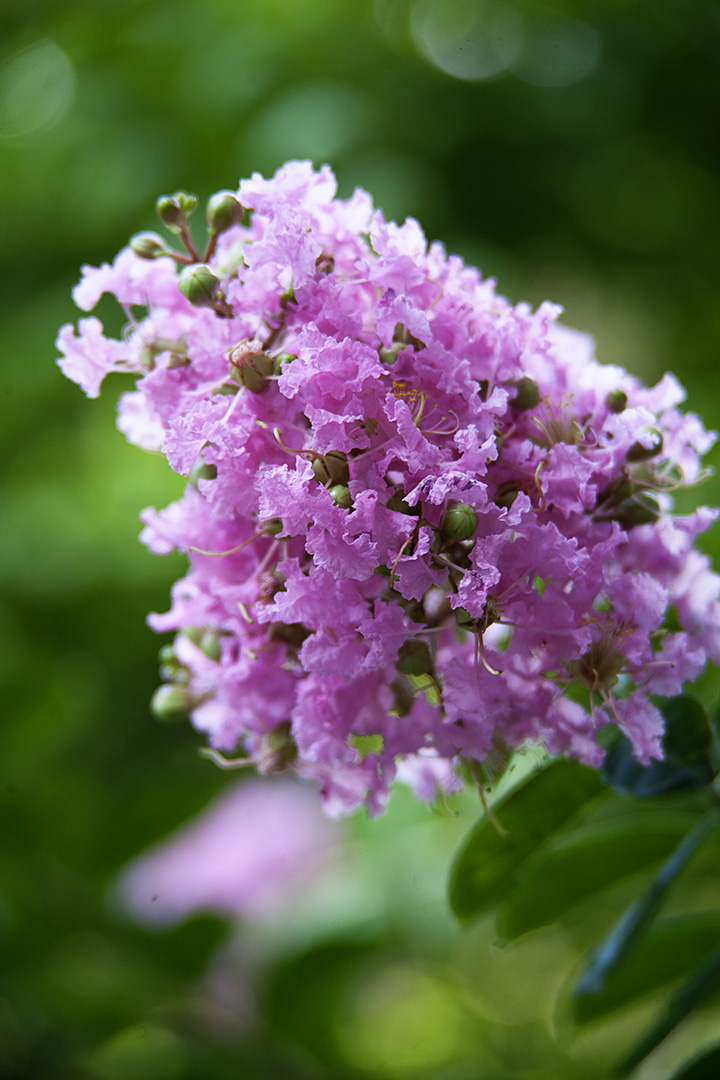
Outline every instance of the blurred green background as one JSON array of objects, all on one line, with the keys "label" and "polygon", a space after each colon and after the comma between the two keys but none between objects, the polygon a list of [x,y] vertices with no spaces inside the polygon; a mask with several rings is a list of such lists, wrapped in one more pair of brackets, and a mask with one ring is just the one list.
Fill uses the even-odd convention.
[{"label": "blurred green background", "polygon": [[[617,1044],[639,1030],[649,1006],[577,1035],[553,1002],[584,947],[610,924],[630,893],[611,893],[580,925],[541,930],[504,951],[496,947],[492,919],[467,932],[454,927],[442,896],[448,859],[477,811],[473,800],[460,799],[458,816],[433,817],[400,794],[382,822],[351,821],[346,842],[363,868],[353,905],[321,897],[268,933],[203,916],[164,934],[141,929],[106,901],[109,883],[128,860],[200,810],[228,779],[196,756],[199,738],[185,727],[162,728],[149,717],[147,702],[157,682],[157,640],[144,625],[148,610],[165,610],[170,585],[184,570],[180,557],[152,558],[137,542],[139,510],[177,497],[183,486],[161,460],[126,445],[114,426],[114,401],[130,384],[115,376],[99,401],[89,402],[54,367],[56,329],[77,317],[69,294],[83,264],[110,260],[133,232],[154,226],[154,198],[182,187],[204,198],[258,169],[267,174],[293,156],[333,165],[343,196],[363,185],[391,218],[418,217],[427,234],[480,267],[513,300],[561,302],[567,322],[595,335],[600,359],[625,365],[650,382],[672,368],[689,389],[689,406],[719,428],[720,260],[720,7],[712,0],[206,0],[4,0],[0,12],[0,353],[3,365],[1,542],[2,722],[0,729],[0,1078],[195,1078],[433,1077],[451,1080],[603,1077]],[[219,950],[243,981],[243,942],[255,941],[254,1022],[213,1018],[202,975]],[[703,1019],[639,1075],[665,1080],[677,1060],[717,1029],[717,1014]],[[720,502],[716,481],[681,502]],[[122,323],[110,300],[97,313],[116,332]],[[700,689],[709,698],[719,685],[711,672]],[[717,529],[704,548],[719,554]]]}]

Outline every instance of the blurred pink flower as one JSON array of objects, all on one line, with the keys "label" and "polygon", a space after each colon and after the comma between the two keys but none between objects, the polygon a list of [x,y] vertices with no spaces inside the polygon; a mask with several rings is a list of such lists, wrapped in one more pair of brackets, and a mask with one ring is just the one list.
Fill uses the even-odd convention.
[{"label": "blurred pink flower", "polygon": [[122,874],[117,886],[122,904],[140,922],[154,926],[173,925],[200,911],[258,919],[276,913],[304,888],[310,888],[335,860],[342,827],[330,821],[322,811],[314,791],[292,781],[252,779],[236,785],[221,794],[203,812],[168,839],[131,862]]}]

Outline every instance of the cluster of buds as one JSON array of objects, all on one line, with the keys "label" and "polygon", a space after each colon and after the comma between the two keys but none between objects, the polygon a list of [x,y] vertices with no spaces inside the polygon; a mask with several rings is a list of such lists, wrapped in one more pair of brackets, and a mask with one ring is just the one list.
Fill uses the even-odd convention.
[{"label": "cluster of buds", "polygon": [[197,200],[181,192],[158,201],[159,217],[184,248],[176,252],[154,233],[137,235],[111,265],[85,269],[74,299],[89,311],[103,292],[113,293],[133,318],[121,342],[108,339],[92,316],[60,331],[61,367],[93,397],[108,371],[135,371],[138,388],[120,398],[118,424],[132,442],[164,455],[189,481],[184,497],[164,511],[144,511],[144,542],[155,552],[186,551],[191,568],[173,590],[171,611],[150,616],[155,630],[177,632],[174,645],[162,647],[162,686],[152,708],[164,720],[189,715],[217,763],[274,772],[291,769],[318,782],[329,813],[381,809],[394,776],[407,780],[424,799],[492,769],[529,740],[597,766],[604,756],[596,735],[607,724],[622,729],[642,762],[661,755],[662,718],[654,697],[675,694],[712,659],[720,660],[720,582],[693,541],[716,517],[708,508],[683,517],[673,513],[672,490],[702,480],[701,456],[713,442],[696,417],[677,410],[684,393],[670,374],[650,389],[621,369],[597,363],[590,338],[561,326],[555,305],[512,306],[475,270],[426,241],[417,223],[388,224],[363,191],[339,201],[331,171],[291,162],[269,181],[257,175],[209,199],[207,244],[201,256],[187,224]]}]

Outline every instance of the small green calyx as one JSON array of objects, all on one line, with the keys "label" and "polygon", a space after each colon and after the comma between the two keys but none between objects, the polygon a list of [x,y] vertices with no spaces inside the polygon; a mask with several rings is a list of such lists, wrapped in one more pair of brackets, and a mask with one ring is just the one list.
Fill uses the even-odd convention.
[{"label": "small green calyx", "polygon": [[312,461],[312,467],[315,478],[321,483],[327,486],[338,485],[346,485],[349,479],[349,471],[347,457],[343,451],[331,450],[325,454],[314,457]]},{"label": "small green calyx", "polygon": [[161,722],[166,723],[180,722],[188,719],[189,714],[195,703],[194,697],[186,687],[177,684],[171,685],[167,684],[159,687],[152,696],[150,704],[151,711],[155,718]]},{"label": "small green calyx", "polygon": [[129,245],[134,254],[141,259],[152,260],[169,254],[168,250],[163,240],[158,234],[151,232],[142,232],[133,236],[130,241]]},{"label": "small green calyx", "polygon": [[169,196],[161,196],[156,203],[156,210],[160,219],[167,228],[174,232],[181,232],[186,222],[187,217],[191,215],[197,206],[197,197],[181,191]]},{"label": "small green calyx", "polygon": [[200,456],[192,468],[188,478],[190,484],[198,490],[198,484],[200,480],[214,480],[217,476],[217,465],[205,462]]},{"label": "small green calyx", "polygon": [[628,401],[627,395],[622,389],[617,389],[608,393],[605,400],[606,406],[609,412],[616,414],[622,413],[626,409]]},{"label": "small green calyx", "polygon": [[207,221],[211,232],[217,235],[223,233],[241,222],[244,213],[244,209],[235,194],[229,191],[221,191],[210,197],[207,206]]},{"label": "small green calyx", "polygon": [[508,402],[512,407],[520,411],[525,411],[536,407],[540,401],[540,391],[537,383],[532,376],[527,375],[522,377],[514,384],[516,389],[516,396]]},{"label": "small green calyx", "polygon": [[215,307],[219,298],[220,290],[220,281],[207,264],[196,264],[185,267],[181,272],[178,278],[178,288],[193,307]]},{"label": "small green calyx", "polygon": [[458,501],[450,503],[446,511],[440,526],[440,535],[445,542],[451,542],[464,541],[470,539],[476,531],[479,521],[476,511],[468,504]]},{"label": "small green calyx", "polygon": [[233,347],[228,354],[230,365],[230,377],[240,385],[254,393],[261,393],[267,388],[271,376],[276,375],[276,364],[274,359],[247,341]]},{"label": "small green calyx", "polygon": [[660,507],[656,498],[647,492],[641,491],[620,503],[614,518],[626,531],[636,526],[655,523],[660,518]]},{"label": "small green calyx", "polygon": [[650,445],[646,445],[643,441],[638,440],[631,446],[626,455],[626,460],[633,463],[648,460],[660,454],[663,448],[663,437],[661,432],[655,428],[648,428],[646,431],[647,441]]},{"label": "small green calyx", "polygon": [[352,496],[348,487],[342,484],[333,484],[328,490],[336,505],[343,509],[350,509],[354,506]]}]

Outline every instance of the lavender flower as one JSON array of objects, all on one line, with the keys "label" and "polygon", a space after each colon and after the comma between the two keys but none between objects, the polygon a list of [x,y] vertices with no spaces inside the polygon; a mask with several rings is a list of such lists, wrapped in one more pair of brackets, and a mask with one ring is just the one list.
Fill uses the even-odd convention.
[{"label": "lavender flower", "polygon": [[702,477],[700,458],[714,440],[695,417],[677,411],[684,393],[671,374],[649,389],[619,368],[597,364],[589,338],[558,323],[558,306],[511,306],[480,273],[425,239],[417,223],[388,224],[363,191],[339,201],[331,171],[295,161],[268,180],[256,175],[213,203],[207,251],[197,252],[185,219],[195,203],[182,193],[162,201],[161,217],[185,244],[185,254],[143,234],[109,266],[85,269],[74,300],[87,311],[108,291],[128,310],[129,326],[123,341],[107,340],[94,317],[60,330],[61,368],[94,397],[108,371],[135,371],[138,390],[120,397],[119,425],[130,441],[165,454],[173,469],[191,479],[184,497],[163,511],[145,510],[143,540],[153,552],[185,551],[190,571],[174,588],[170,612],[149,617],[156,631],[178,631],[162,668],[169,684],[154,703],[163,715],[188,714],[216,751],[238,750],[266,774],[290,768],[319,782],[328,813],[345,813],[364,803],[378,813],[398,768],[424,798],[531,740],[597,767],[604,756],[595,734],[611,722],[627,734],[641,763],[661,756],[662,717],[650,697],[675,694],[711,660],[720,662],[720,579],[692,544],[717,516],[711,509],[673,516],[671,492]]}]

